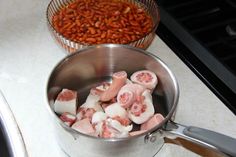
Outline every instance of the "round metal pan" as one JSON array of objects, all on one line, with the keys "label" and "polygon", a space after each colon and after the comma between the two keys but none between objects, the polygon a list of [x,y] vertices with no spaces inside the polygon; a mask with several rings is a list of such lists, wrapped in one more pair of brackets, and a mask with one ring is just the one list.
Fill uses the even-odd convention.
[{"label": "round metal pan", "polygon": [[[112,44],[103,44],[105,45],[100,45],[88,47],[66,57],[56,65],[49,78],[47,89],[47,95],[49,104],[48,107],[51,114],[55,121],[55,133],[58,137],[58,141],[64,151],[69,155],[74,157],[78,156],[95,157],[113,156],[114,157],[134,157],[153,156],[158,152],[165,142],[163,138],[168,138],[172,139],[177,137],[186,139],[190,141],[232,156],[236,155],[234,148],[236,145],[236,139],[207,130],[195,127],[187,127],[173,122],[174,118],[174,114],[177,106],[179,95],[179,90],[177,80],[169,68],[162,60],[148,52],[140,49],[129,46]],[[152,93],[154,107],[156,113],[161,113],[165,118],[162,122],[155,127],[141,134],[124,138],[112,138],[108,139],[102,138],[98,138],[80,133],[67,126],[58,118],[53,109],[54,100],[59,92],[64,88],[78,91],[79,95],[79,104],[83,103],[91,88],[96,86],[105,81],[111,81],[111,77],[114,72],[125,70],[129,76],[136,71],[145,69],[154,72],[158,78],[158,84]],[[135,129],[140,129],[137,125]]]}]

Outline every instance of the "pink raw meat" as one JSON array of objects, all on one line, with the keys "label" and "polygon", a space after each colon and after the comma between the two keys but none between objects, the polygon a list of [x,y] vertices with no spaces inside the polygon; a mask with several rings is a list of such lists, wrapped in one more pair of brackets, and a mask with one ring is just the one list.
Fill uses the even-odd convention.
[{"label": "pink raw meat", "polygon": [[78,92],[74,91],[68,89],[64,89],[58,94],[57,99],[59,101],[69,101],[74,99],[75,97],[76,99],[77,94],[77,93]]},{"label": "pink raw meat", "polygon": [[150,119],[141,125],[141,130],[147,130],[151,129],[161,123],[164,119],[164,118],[161,114],[157,113],[158,114],[153,115]]},{"label": "pink raw meat", "polygon": [[128,134],[131,136],[133,136],[141,134],[145,132],[147,130],[140,130],[136,131],[133,131]]},{"label": "pink raw meat", "polygon": [[60,118],[66,125],[71,126],[76,120],[76,116],[71,114],[67,112],[63,112],[65,113],[61,114]]},{"label": "pink raw meat", "polygon": [[112,128],[107,126],[105,122],[104,122],[102,126],[102,132],[100,136],[100,137],[107,138],[111,138],[115,136],[113,135],[120,133],[118,131]]},{"label": "pink raw meat", "polygon": [[110,101],[104,102],[101,103],[101,107],[102,107],[104,111],[105,109],[105,108],[112,104],[117,102],[115,98],[111,99]]},{"label": "pink raw meat", "polygon": [[121,88],[126,82],[127,78],[127,73],[124,71],[119,71],[121,72],[117,72],[112,75],[112,83],[109,88],[102,93],[101,92],[100,99],[102,101],[108,101],[115,97]]},{"label": "pink raw meat", "polygon": [[139,71],[138,71],[132,74],[131,77],[131,81],[134,81],[132,82],[137,83],[141,85],[150,90],[152,90],[156,87],[158,80],[156,74],[148,70],[141,70]]},{"label": "pink raw meat", "polygon": [[100,96],[102,93],[108,89],[109,89],[109,88],[111,84],[108,82],[103,82],[102,84],[98,86],[91,89],[90,92],[91,94]]},{"label": "pink raw meat", "polygon": [[90,135],[94,135],[95,133],[95,131],[91,123],[90,124],[90,119],[88,118],[86,118],[75,122],[72,126],[72,128],[82,133]]},{"label": "pink raw meat", "polygon": [[108,118],[107,120],[106,118],[106,122],[105,120],[102,127],[102,132],[101,137],[106,138],[112,138],[116,137],[114,138],[123,137],[128,137],[129,135],[129,131],[131,131],[133,127],[132,125],[128,125],[126,126],[122,125],[119,121],[112,119]]},{"label": "pink raw meat", "polygon": [[116,121],[120,122],[121,125],[126,126],[130,124],[131,122],[127,116],[127,118],[123,118],[119,116],[112,117],[113,120],[118,120]]},{"label": "pink raw meat", "polygon": [[128,115],[131,120],[135,123],[137,124],[141,124],[145,122],[151,117],[153,116],[155,111],[154,108],[152,100],[152,97],[149,91],[147,90],[145,90],[142,94],[141,98],[140,96],[140,101],[138,101],[131,106],[132,107],[128,109]]},{"label": "pink raw meat", "polygon": [[141,113],[145,112],[147,106],[145,106],[147,105],[142,103],[142,102],[139,102],[137,101],[133,103],[130,109],[130,111],[133,115],[138,116],[140,116]]},{"label": "pink raw meat", "polygon": [[140,97],[145,90],[146,89],[142,86],[138,84],[130,83],[125,85],[120,89],[120,91],[118,93],[117,98],[117,102],[120,103],[121,106],[125,108],[129,108],[134,102],[135,101],[140,98]]},{"label": "pink raw meat", "polygon": [[87,118],[91,120],[93,115],[96,111],[92,108],[90,108],[80,107],[78,110],[77,116],[76,114],[78,120],[84,119]]},{"label": "pink raw meat", "polygon": [[127,108],[131,106],[129,105],[132,105],[135,100],[135,96],[134,93],[128,90],[120,90],[118,94],[117,101],[118,102],[119,102],[122,107]]}]

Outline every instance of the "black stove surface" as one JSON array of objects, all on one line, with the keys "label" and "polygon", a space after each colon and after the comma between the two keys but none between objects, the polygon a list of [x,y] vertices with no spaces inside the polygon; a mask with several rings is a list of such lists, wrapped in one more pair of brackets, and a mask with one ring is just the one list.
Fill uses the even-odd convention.
[{"label": "black stove surface", "polygon": [[157,30],[159,36],[195,73],[226,105],[228,108],[236,114],[236,0],[180,0],[176,1],[172,0],[160,0],[156,2],[159,5],[160,9],[161,22]]}]

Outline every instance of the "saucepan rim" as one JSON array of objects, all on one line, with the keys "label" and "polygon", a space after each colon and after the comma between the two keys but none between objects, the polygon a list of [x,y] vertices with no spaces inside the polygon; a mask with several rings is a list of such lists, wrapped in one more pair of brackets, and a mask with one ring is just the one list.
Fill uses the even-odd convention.
[{"label": "saucepan rim", "polygon": [[[98,140],[114,142],[115,141],[124,141],[140,137],[146,135],[148,135],[158,130],[162,129],[162,128],[172,117],[176,109],[178,103],[179,97],[179,86],[176,78],[174,74],[170,69],[167,64],[158,57],[155,55],[145,50],[127,45],[117,44],[101,44],[99,45],[95,45],[86,47],[79,50],[71,54],[69,54],[65,57],[60,60],[53,68],[53,69],[50,73],[47,82],[46,92],[47,104],[47,110],[48,108],[50,114],[54,116],[53,117],[56,121],[56,123],[59,123],[64,129],[72,134],[72,136],[76,138],[77,135],[85,136],[89,138]],[[139,52],[152,58],[159,62],[168,72],[172,79],[174,87],[174,92],[175,94],[172,106],[170,110],[166,116],[165,116],[163,121],[155,127],[149,130],[137,135],[127,137],[119,138],[100,138],[81,133],[81,132],[75,130],[63,123],[52,109],[50,106],[50,103],[48,98],[49,86],[50,81],[53,75],[61,65],[65,63],[70,58],[81,53],[85,52],[90,49],[100,48],[104,48],[105,47],[109,48],[118,47],[122,47],[126,49],[131,49],[135,51]]]}]

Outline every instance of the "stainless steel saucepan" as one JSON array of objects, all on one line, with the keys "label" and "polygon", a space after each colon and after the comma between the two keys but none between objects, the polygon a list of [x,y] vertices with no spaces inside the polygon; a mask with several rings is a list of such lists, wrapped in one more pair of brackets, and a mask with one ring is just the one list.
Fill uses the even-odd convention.
[{"label": "stainless steel saucepan", "polygon": [[[49,78],[47,88],[48,108],[50,113],[55,121],[55,133],[62,149],[71,157],[145,157],[152,157],[159,151],[165,142],[165,138],[173,139],[176,138],[182,138],[210,149],[217,151],[224,155],[236,156],[236,139],[208,130],[196,127],[181,125],[173,122],[174,116],[178,101],[179,95],[178,83],[173,74],[166,64],[157,57],[143,50],[123,45],[106,44],[104,45],[100,45],[88,47],[66,57],[56,65]],[[164,121],[152,129],[139,135],[125,138],[112,138],[110,139],[98,138],[80,133],[65,125],[58,117],[53,110],[53,106],[54,100],[61,89],[66,88],[76,90],[80,93],[79,101],[83,102],[90,89],[96,85],[104,81],[110,81],[112,73],[123,70],[125,70],[130,76],[133,72],[144,69],[151,70],[157,75],[159,81],[157,87],[153,93],[153,100],[155,107],[155,111],[161,113],[165,117]]]}]

